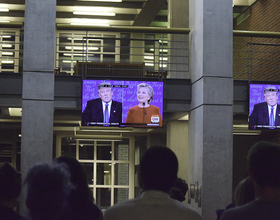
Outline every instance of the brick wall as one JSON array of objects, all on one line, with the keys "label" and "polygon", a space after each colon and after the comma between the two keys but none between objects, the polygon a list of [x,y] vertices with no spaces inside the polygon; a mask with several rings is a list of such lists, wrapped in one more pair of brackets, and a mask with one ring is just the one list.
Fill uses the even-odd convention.
[{"label": "brick wall", "polygon": [[[234,36],[233,41],[233,75],[234,79],[252,80],[279,81],[280,79],[280,39],[276,38],[245,37],[240,37]],[[280,8],[280,0],[258,0],[250,8],[251,12],[250,17],[238,25],[234,25],[234,30],[264,31],[275,32],[280,32],[280,21],[279,23],[280,16],[279,12]]]}]

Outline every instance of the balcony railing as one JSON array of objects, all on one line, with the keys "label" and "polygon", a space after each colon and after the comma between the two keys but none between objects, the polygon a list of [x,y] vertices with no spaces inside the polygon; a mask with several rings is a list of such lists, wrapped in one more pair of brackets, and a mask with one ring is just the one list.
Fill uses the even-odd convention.
[{"label": "balcony railing", "polygon": [[[56,74],[73,75],[81,75],[85,77],[96,75],[101,76],[138,77],[149,76],[162,78],[167,77],[172,77],[174,73],[188,77],[189,71],[189,52],[188,29],[127,28],[111,29],[106,28],[95,31],[87,30],[57,30],[55,58],[55,64],[54,68]],[[280,81],[280,76],[279,72],[280,66],[280,33],[272,32],[233,31],[233,78],[243,80],[255,80]],[[23,42],[20,30],[10,30],[0,30],[0,73],[22,73]]]},{"label": "balcony railing", "polygon": [[85,77],[93,75],[104,76],[120,76],[139,77],[150,76],[167,77],[170,73],[187,74],[189,70],[189,51],[188,32],[186,29],[184,33],[175,33],[171,28],[169,32],[162,33],[155,31],[157,29],[152,29],[154,32],[145,33],[145,29],[140,33],[134,29],[128,29],[133,32],[121,32],[128,30],[121,28],[113,31],[109,29],[98,32],[89,30],[85,32],[73,31],[72,32],[60,30],[57,31],[56,48],[56,67],[60,72],[60,74],[75,75],[82,75]]},{"label": "balcony railing", "polygon": [[280,76],[279,72],[280,70],[280,33],[274,32],[265,32],[243,31],[234,31],[233,46],[233,78],[236,79],[254,81],[280,81]]}]

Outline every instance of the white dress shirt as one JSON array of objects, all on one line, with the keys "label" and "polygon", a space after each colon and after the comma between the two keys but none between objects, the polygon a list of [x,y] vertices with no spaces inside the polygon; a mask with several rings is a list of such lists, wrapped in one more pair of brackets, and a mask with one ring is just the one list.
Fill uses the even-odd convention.
[{"label": "white dress shirt", "polygon": [[149,190],[143,192],[140,197],[120,202],[104,211],[104,220],[203,220],[199,213],[194,210],[185,204],[174,199],[170,198],[168,194],[160,191]]}]

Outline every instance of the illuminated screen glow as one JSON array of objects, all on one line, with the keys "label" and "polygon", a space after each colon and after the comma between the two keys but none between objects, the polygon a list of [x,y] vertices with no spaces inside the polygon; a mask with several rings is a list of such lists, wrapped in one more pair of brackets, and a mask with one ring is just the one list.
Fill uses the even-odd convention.
[{"label": "illuminated screen glow", "polygon": [[[130,108],[139,104],[137,97],[137,85],[141,83],[145,83],[151,86],[154,91],[153,100],[150,104],[157,107],[159,110],[161,118],[163,119],[163,82],[157,81],[139,81],[117,80],[106,80],[84,79],[82,86],[82,113],[84,112],[87,106],[87,102],[90,100],[97,99],[99,98],[98,91],[98,85],[101,83],[110,83],[112,87],[113,91],[112,100],[122,103],[122,119],[121,123],[117,124],[107,124],[107,126],[117,126],[124,127],[128,126],[137,127],[146,127],[150,126],[155,127],[162,127],[156,123],[130,124],[126,123],[127,115]],[[97,124],[95,122],[86,125],[93,126],[104,126],[101,122]],[[82,125],[85,126],[85,124]]]},{"label": "illuminated screen glow", "polygon": [[268,88],[273,88],[272,90],[270,89],[267,91],[277,92],[277,93],[279,97],[280,87],[280,83],[278,84],[260,83],[257,84],[253,83],[249,85],[249,128],[250,130],[257,129],[279,129],[280,127],[280,112],[278,112],[278,108],[280,108],[280,100],[276,98],[275,103],[277,103],[277,109],[274,114],[274,119],[275,121],[273,126],[272,127],[269,123],[269,117],[270,115],[268,106],[264,96],[264,90]]}]

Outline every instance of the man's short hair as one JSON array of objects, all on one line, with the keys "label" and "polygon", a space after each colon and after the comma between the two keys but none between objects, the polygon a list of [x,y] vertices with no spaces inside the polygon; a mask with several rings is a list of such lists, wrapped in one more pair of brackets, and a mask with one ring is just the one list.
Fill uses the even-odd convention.
[{"label": "man's short hair", "polygon": [[178,166],[178,161],[176,156],[174,152],[170,149],[166,147],[159,146],[155,146],[148,149],[143,156],[140,162],[140,166],[141,178],[143,183],[139,185],[146,190],[157,190],[167,192],[170,190],[177,178]]},{"label": "man's short hair", "polygon": [[263,187],[267,186],[275,188],[280,188],[280,145],[273,142],[262,141],[253,145],[249,151],[247,156],[248,166],[249,169],[252,174],[256,184],[263,188]]},{"label": "man's short hair", "polygon": [[100,89],[104,87],[107,88],[107,87],[111,88],[112,91],[112,86],[110,82],[106,82],[98,84],[98,93]]},{"label": "man's short hair", "polygon": [[5,162],[0,167],[0,200],[6,200],[15,199],[19,197],[21,190],[21,176],[9,163]]},{"label": "man's short hair", "polygon": [[266,92],[276,92],[276,95],[278,95],[278,91],[275,87],[271,86],[264,89],[264,96]]}]

